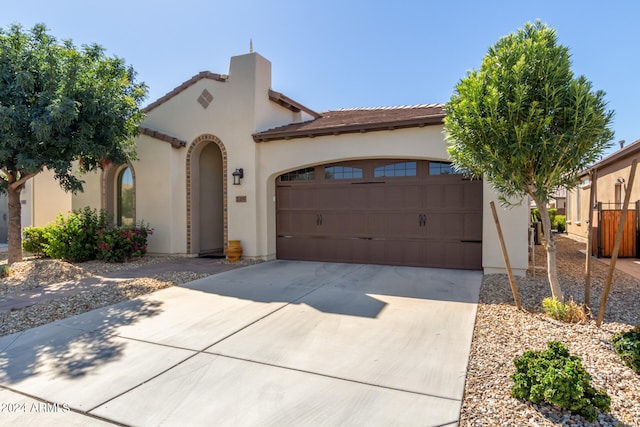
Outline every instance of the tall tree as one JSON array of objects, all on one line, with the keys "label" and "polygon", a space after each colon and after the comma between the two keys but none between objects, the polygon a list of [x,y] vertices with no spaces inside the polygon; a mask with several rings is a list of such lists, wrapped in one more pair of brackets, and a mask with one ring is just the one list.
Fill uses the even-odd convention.
[{"label": "tall tree", "polygon": [[614,136],[609,127],[614,113],[608,111],[603,92],[592,90],[592,84],[583,76],[575,77],[572,72],[569,49],[557,43],[556,31],[539,22],[528,23],[516,32],[502,38],[490,48],[482,62],[480,70],[470,71],[457,85],[454,93],[446,106],[447,115],[445,119],[449,153],[456,168],[476,177],[486,177],[506,204],[531,196],[540,210],[546,241],[548,278],[553,296],[561,300],[565,299],[557,277],[556,264],[556,246],[551,229],[547,206],[550,196],[560,187],[574,188],[578,182],[578,173],[596,160]]},{"label": "tall tree", "polygon": [[21,237],[21,213],[20,194],[26,182],[45,169],[52,170],[61,186],[68,191],[81,191],[83,182],[72,172],[73,161],[79,161],[81,172],[94,171],[109,162],[121,164],[135,158],[134,139],[143,116],[139,105],[147,95],[146,84],[135,82],[135,71],[118,57],[107,57],[103,48],[95,44],[77,49],[70,40],[58,42],[41,23],[26,32],[18,24],[0,32],[0,190],[8,194],[9,214],[8,242],[9,246],[8,263],[22,260]]}]

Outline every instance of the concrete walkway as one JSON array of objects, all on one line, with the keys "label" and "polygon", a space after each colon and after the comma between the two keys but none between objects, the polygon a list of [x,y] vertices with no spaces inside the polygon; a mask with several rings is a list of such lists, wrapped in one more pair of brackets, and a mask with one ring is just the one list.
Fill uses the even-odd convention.
[{"label": "concrete walkway", "polygon": [[209,426],[394,425],[455,426],[458,420],[482,274],[477,272],[350,264],[274,261],[226,272],[16,334],[0,338],[0,404],[6,404],[0,415],[0,424],[37,426],[64,425]]}]

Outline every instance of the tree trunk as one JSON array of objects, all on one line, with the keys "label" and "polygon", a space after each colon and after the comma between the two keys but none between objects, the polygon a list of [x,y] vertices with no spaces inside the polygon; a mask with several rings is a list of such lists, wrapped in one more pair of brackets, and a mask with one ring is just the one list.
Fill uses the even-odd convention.
[{"label": "tree trunk", "polygon": [[557,275],[556,252],[556,244],[551,229],[551,221],[550,221],[548,209],[545,203],[534,199],[535,200],[539,210],[542,223],[543,233],[545,237],[547,258],[547,270],[548,278],[551,290],[552,296],[562,302],[564,302],[564,296],[561,289]]},{"label": "tree trunk", "polygon": [[21,207],[20,194],[22,189],[22,185],[16,189],[12,189],[9,185],[7,189],[9,217],[8,226],[8,264],[11,265],[12,263],[22,261],[22,246],[21,223]]}]

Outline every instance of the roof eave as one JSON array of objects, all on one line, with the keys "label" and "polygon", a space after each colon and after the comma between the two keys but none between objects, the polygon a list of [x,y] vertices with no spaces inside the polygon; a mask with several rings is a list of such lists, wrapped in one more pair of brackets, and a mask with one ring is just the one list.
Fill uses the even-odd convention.
[{"label": "roof eave", "polygon": [[187,142],[171,136],[159,131],[154,130],[144,126],[140,126],[139,130],[141,134],[148,136],[161,141],[168,142],[174,148],[179,148],[186,147]]},{"label": "roof eave", "polygon": [[354,124],[315,129],[304,129],[276,132],[267,132],[254,134],[253,138],[255,142],[266,142],[276,140],[303,138],[351,133],[362,133],[376,131],[392,130],[406,128],[429,126],[443,124],[444,114],[435,115],[397,121],[365,124]]},{"label": "roof eave", "polygon": [[270,100],[294,112],[298,112],[303,111],[307,113],[315,118],[320,118],[322,115],[299,103],[295,101],[283,94],[269,89],[268,95]]}]

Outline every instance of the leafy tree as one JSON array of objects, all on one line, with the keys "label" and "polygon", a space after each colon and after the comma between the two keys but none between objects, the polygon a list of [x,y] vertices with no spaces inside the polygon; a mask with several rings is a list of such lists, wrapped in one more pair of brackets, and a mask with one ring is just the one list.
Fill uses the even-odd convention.
[{"label": "leafy tree", "polygon": [[502,38],[490,48],[482,62],[480,70],[470,71],[457,85],[454,93],[446,106],[445,126],[448,140],[448,150],[455,167],[475,177],[486,177],[505,204],[530,196],[539,208],[546,238],[548,274],[552,295],[562,301],[563,297],[556,270],[556,246],[551,229],[547,205],[551,195],[560,187],[574,188],[578,182],[578,173],[597,159],[614,135],[609,126],[614,113],[605,109],[604,92],[592,90],[592,84],[583,76],[575,77],[570,68],[571,64],[568,48],[558,44],[555,31],[538,21],[534,24],[528,23],[516,32]]},{"label": "leafy tree", "polygon": [[20,193],[27,181],[45,169],[52,170],[61,186],[68,191],[81,191],[83,182],[72,173],[73,162],[78,160],[81,172],[93,171],[110,162],[120,164],[135,158],[134,139],[143,116],[139,105],[146,96],[147,88],[144,83],[135,83],[135,71],[120,58],[106,56],[103,48],[95,44],[77,49],[71,41],[58,42],[41,23],[26,31],[19,25],[13,25],[7,30],[0,29],[0,171],[0,191],[8,193],[9,211],[9,263],[21,261],[21,214]]}]

